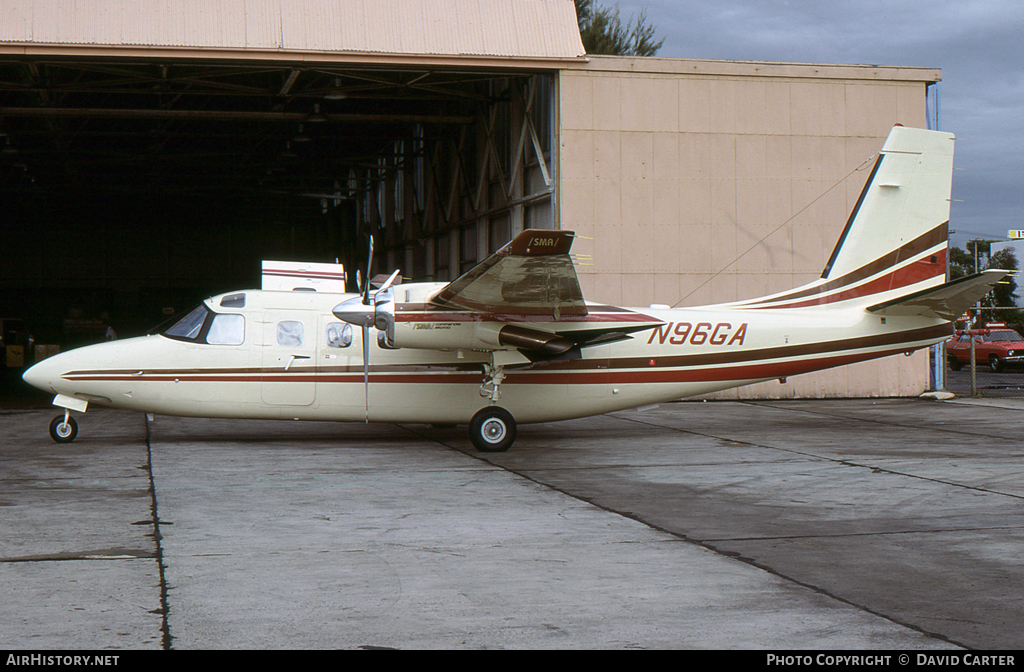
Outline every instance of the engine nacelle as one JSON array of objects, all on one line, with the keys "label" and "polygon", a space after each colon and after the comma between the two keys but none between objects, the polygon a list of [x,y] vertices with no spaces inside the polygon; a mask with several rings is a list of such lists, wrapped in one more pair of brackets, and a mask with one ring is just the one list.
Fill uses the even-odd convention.
[{"label": "engine nacelle", "polygon": [[457,322],[425,321],[402,321],[394,323],[393,332],[388,334],[391,347],[443,350],[478,350],[517,349],[548,355],[559,355],[574,347],[573,342],[557,334],[500,322],[461,321]]}]

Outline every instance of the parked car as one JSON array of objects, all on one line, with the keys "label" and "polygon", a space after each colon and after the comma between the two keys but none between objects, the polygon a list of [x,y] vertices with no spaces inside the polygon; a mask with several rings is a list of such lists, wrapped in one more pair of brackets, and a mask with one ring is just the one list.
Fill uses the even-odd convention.
[{"label": "parked car", "polygon": [[956,372],[965,365],[969,365],[971,360],[970,347],[971,335],[975,340],[975,364],[986,365],[994,372],[1001,372],[1005,366],[1024,364],[1024,337],[1003,323],[990,323],[981,329],[957,331],[954,337],[947,344],[947,357],[950,368]]}]

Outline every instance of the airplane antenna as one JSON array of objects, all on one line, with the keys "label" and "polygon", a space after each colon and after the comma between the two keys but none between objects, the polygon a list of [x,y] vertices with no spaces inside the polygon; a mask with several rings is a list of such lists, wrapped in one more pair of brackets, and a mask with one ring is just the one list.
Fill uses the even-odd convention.
[{"label": "airplane antenna", "polygon": [[739,255],[706,280],[677,301],[672,307],[673,309],[713,280],[718,276],[760,245],[767,239],[773,235],[845,181],[855,173],[861,171],[873,162],[879,153],[875,153],[861,164],[843,177],[802,208]]}]

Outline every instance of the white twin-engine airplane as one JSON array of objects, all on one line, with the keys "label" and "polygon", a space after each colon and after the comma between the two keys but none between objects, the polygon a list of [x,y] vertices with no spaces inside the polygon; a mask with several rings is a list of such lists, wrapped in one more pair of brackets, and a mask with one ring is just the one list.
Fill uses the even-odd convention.
[{"label": "white twin-engine airplane", "polygon": [[472,442],[481,452],[505,451],[515,441],[517,424],[563,420],[647,405],[919,349],[949,338],[953,320],[1007,273],[993,270],[945,283],[948,223],[954,139],[951,134],[897,126],[891,131],[821,277],[804,287],[756,299],[703,307],[630,309],[585,302],[569,252],[574,233],[563,230],[528,230],[452,283],[392,284],[395,274],[374,293],[368,287],[363,294],[252,290],[214,296],[159,334],[88,346],[42,360],[23,375],[29,384],[56,394],[53,404],[66,410],[51,421],[50,434],[59,443],[74,440],[78,426],[69,411],[83,412],[91,404],[178,416],[297,419],[469,425]]}]

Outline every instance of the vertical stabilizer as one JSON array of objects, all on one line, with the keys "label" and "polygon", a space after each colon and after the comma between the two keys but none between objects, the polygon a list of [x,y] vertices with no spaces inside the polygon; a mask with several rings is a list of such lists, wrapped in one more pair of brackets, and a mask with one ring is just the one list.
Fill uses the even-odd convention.
[{"label": "vertical stabilizer", "polygon": [[946,274],[948,225],[952,176],[954,136],[949,133],[896,126],[891,131],[872,168],[866,183],[820,278],[808,285],[785,292],[733,304],[739,306],[762,308],[796,308],[868,300],[884,302],[931,288],[944,283]]},{"label": "vertical stabilizer", "polygon": [[[892,269],[916,256],[937,257],[928,274],[944,278],[953,159],[954,136],[949,133],[897,126],[893,128],[878,157],[867,182],[822,275],[823,279],[831,281],[854,274]],[[922,280],[919,273],[903,279],[915,282]],[[895,277],[892,289],[907,283]]]}]

